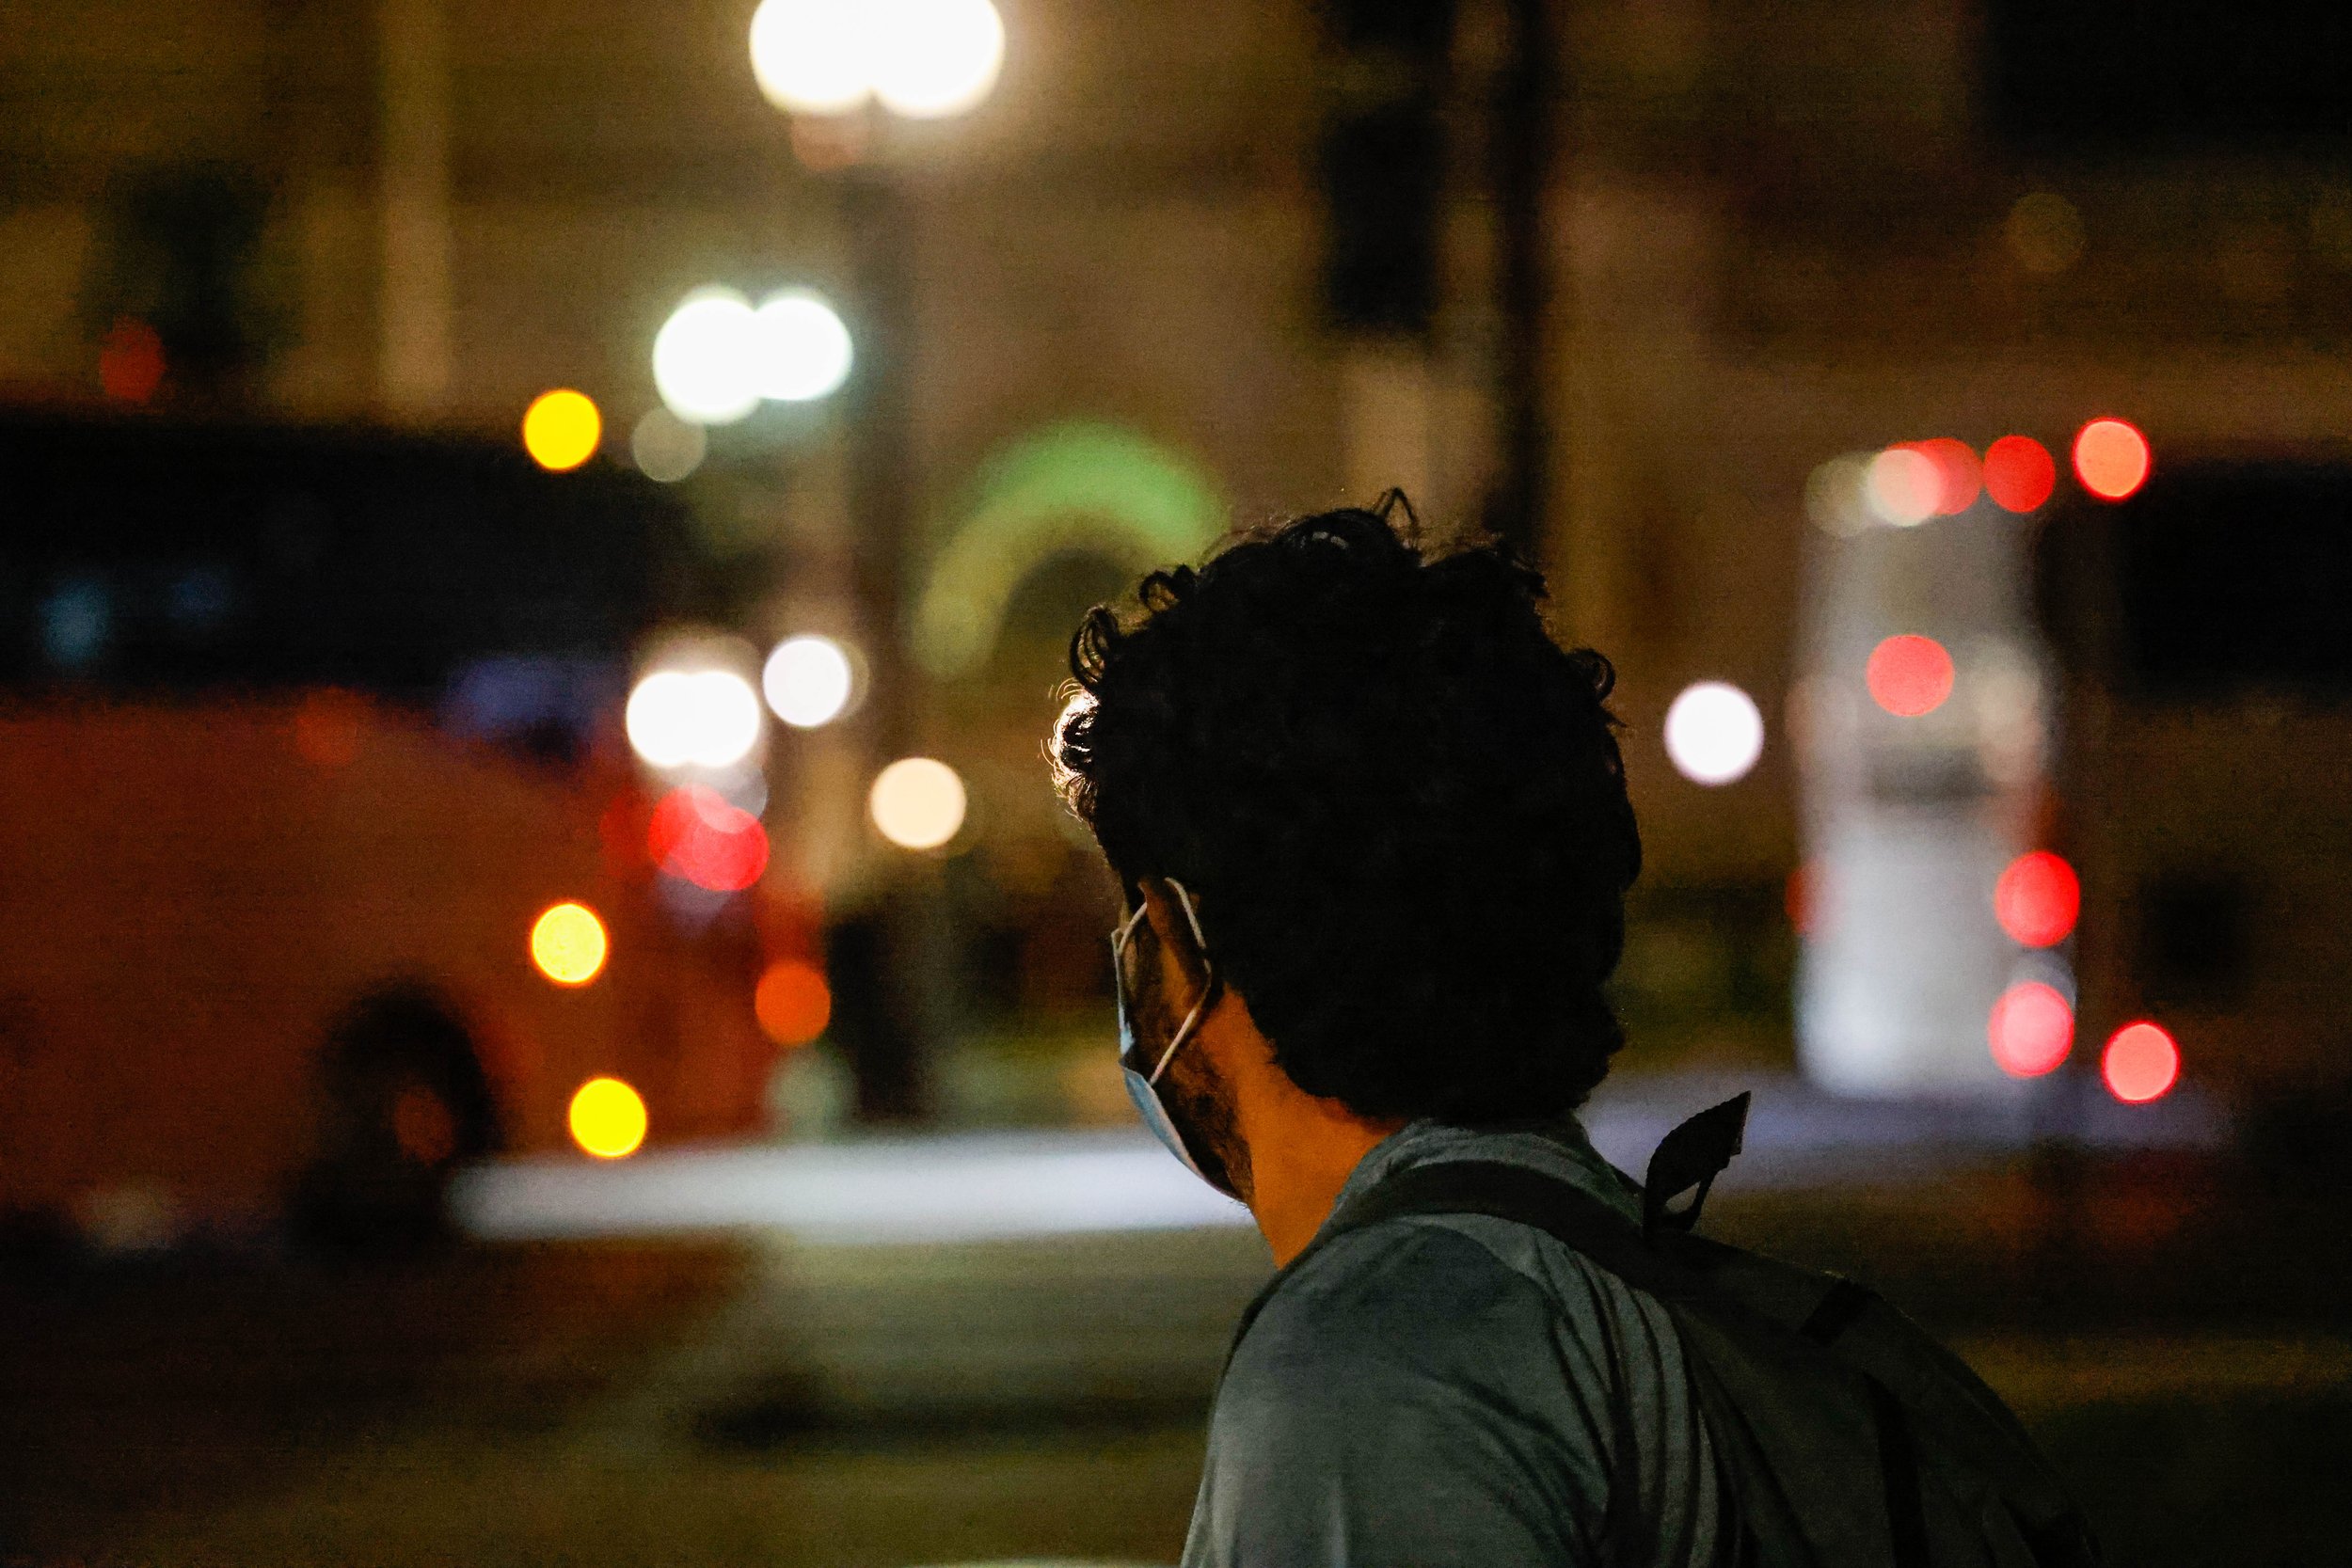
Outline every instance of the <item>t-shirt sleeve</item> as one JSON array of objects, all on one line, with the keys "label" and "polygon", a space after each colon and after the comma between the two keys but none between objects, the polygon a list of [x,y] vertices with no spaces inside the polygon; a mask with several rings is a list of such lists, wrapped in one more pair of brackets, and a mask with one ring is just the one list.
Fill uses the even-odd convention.
[{"label": "t-shirt sleeve", "polygon": [[1565,1568],[1596,1563],[1608,1495],[1609,1397],[1601,1372],[1576,1354],[1557,1302],[1473,1241],[1441,1226],[1406,1224],[1376,1227],[1335,1243],[1272,1297],[1240,1349],[1218,1393],[1200,1495],[1184,1560],[1191,1568]]}]

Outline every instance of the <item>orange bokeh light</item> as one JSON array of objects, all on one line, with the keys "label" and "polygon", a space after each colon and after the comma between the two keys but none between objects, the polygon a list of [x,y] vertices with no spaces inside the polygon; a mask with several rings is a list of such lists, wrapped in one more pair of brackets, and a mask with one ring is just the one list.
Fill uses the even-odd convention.
[{"label": "orange bokeh light", "polygon": [[830,1020],[832,997],[824,975],[815,964],[803,959],[784,959],[771,964],[759,979],[755,995],[755,1012],[762,1030],[779,1046],[793,1047],[806,1044],[821,1037]]},{"label": "orange bokeh light", "polygon": [[2011,434],[1996,439],[1987,450],[1982,463],[1982,481],[1987,493],[2002,509],[2018,514],[2033,512],[2047,501],[2055,487],[2057,473],[2055,461],[2046,448],[2030,437]]},{"label": "orange bokeh light", "polygon": [[540,393],[528,406],[521,424],[522,444],[534,462],[554,472],[576,468],[595,454],[602,436],[601,416],[595,403],[583,393],[566,388]]},{"label": "orange bokeh light", "polygon": [[588,1080],[575,1092],[568,1105],[567,1125],[574,1141],[584,1152],[602,1159],[621,1159],[636,1151],[645,1138],[649,1118],[644,1100],[632,1086],[615,1077],[600,1076]]},{"label": "orange bokeh light", "polygon": [[1886,638],[1872,650],[1866,670],[1866,683],[1872,698],[1883,710],[1900,717],[1917,717],[1935,710],[1949,696],[1956,676],[1952,659],[1944,647],[1931,637],[1906,634]]},{"label": "orange bokeh light", "polygon": [[564,901],[549,908],[535,920],[530,935],[530,949],[534,965],[550,980],[568,987],[585,986],[601,972],[609,955],[609,937],[601,919],[584,904]]},{"label": "orange bokeh light", "polygon": [[2112,1095],[2127,1103],[2145,1103],[2167,1094],[2177,1083],[2181,1064],[2178,1045],[2167,1030],[2151,1022],[2142,1021],[2123,1025],[2109,1038],[2103,1055],[2102,1075]]},{"label": "orange bokeh light", "polygon": [[2074,929],[2080,909],[2080,886],[2075,872],[2064,859],[2050,851],[2033,851],[2017,858],[1998,876],[1994,894],[1994,912],[2003,931],[2015,941],[2028,947],[2048,947],[2065,939]]},{"label": "orange bokeh light", "polygon": [[2021,1078],[2045,1075],[2062,1064],[2071,1048],[2074,1026],[2073,1007],[2056,988],[2041,981],[2026,981],[2009,987],[1994,1003],[1988,1020],[1988,1040],[1994,1060],[2006,1074]]},{"label": "orange bokeh light", "polygon": [[2151,465],[2151,449],[2145,436],[2131,423],[2117,418],[2098,418],[2084,425],[2074,442],[2073,461],[2075,473],[2086,490],[2108,501],[2127,499],[2145,483]]}]

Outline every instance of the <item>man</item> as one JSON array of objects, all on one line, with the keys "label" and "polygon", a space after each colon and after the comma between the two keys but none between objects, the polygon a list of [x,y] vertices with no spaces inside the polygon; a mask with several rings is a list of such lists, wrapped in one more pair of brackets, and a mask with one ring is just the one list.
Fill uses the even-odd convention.
[{"label": "man", "polygon": [[[1148,576],[1132,619],[1098,607],[1073,639],[1074,698],[1052,744],[1060,784],[1126,888],[1129,911],[1116,935],[1123,1061],[1140,1110],[1180,1159],[1250,1208],[1279,1265],[1299,1257],[1338,1205],[1409,1167],[1470,1159],[1534,1167],[1638,1219],[1639,1197],[1590,1147],[1574,1117],[1622,1039],[1602,990],[1622,947],[1622,898],[1641,861],[1599,655],[1557,647],[1539,618],[1542,578],[1497,546],[1428,553],[1391,524],[1395,494],[1379,509],[1312,515],[1232,546],[1203,565]],[[1218,1392],[1186,1568],[1409,1568],[1711,1563],[1728,1532],[1716,1467],[1674,1327],[1661,1306],[1534,1227],[1472,1213],[1396,1216],[1341,1235],[1283,1279],[1242,1340]]]}]

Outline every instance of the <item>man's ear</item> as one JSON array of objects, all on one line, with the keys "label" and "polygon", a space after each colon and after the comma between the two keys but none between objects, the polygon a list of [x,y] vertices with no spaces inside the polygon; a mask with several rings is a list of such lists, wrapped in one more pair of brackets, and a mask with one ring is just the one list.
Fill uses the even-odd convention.
[{"label": "man's ear", "polygon": [[1164,879],[1147,878],[1138,883],[1147,923],[1152,928],[1158,946],[1175,961],[1189,987],[1199,987],[1207,983],[1208,962],[1176,890]]}]

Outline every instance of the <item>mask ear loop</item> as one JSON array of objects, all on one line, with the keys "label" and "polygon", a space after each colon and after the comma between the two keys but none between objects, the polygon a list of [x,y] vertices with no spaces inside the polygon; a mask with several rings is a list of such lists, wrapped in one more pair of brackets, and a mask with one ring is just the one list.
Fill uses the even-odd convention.
[{"label": "mask ear loop", "polygon": [[1216,971],[1208,958],[1205,939],[1190,894],[1174,879],[1165,879],[1175,893],[1192,933],[1204,974],[1203,986],[1200,996],[1173,1036],[1168,1046],[1145,1082],[1155,1087],[1178,1050],[1188,1037],[1216,992]]}]

